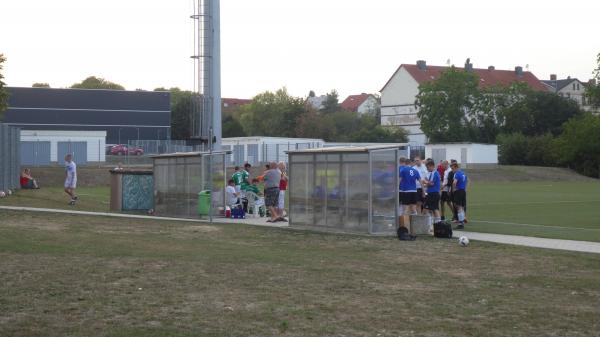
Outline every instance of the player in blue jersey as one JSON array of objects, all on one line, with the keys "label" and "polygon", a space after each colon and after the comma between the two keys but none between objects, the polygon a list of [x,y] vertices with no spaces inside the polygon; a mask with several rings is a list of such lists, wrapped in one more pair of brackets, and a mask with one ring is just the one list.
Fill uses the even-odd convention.
[{"label": "player in blue jersey", "polygon": [[440,197],[441,181],[439,173],[437,172],[435,163],[432,159],[431,161],[427,161],[426,166],[428,172],[426,178],[425,184],[422,186],[426,187],[427,196],[426,197],[424,207],[429,213],[434,223],[435,223],[441,220],[439,207],[440,205]]},{"label": "player in blue jersey", "polygon": [[452,163],[451,166],[453,173],[454,171],[453,188],[453,201],[456,208],[459,223],[456,229],[463,229],[465,221],[466,194],[466,190],[468,183],[468,179],[465,173],[459,169],[458,163]]},{"label": "player in blue jersey", "polygon": [[400,163],[401,167],[399,170],[400,185],[401,197],[402,197],[401,204],[404,206],[404,210],[403,214],[417,214],[416,208],[417,200],[417,181],[421,181],[421,177],[418,171],[408,165],[409,161],[405,158],[400,158]]}]

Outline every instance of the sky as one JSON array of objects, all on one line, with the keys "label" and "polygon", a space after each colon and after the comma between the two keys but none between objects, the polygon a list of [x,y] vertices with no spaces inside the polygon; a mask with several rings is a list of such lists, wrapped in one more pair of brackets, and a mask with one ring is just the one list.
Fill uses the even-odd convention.
[{"label": "sky", "polygon": [[[342,99],[351,94],[378,93],[400,64],[426,60],[428,65],[445,65],[448,61],[460,67],[468,57],[476,68],[493,65],[498,69],[512,69],[516,66],[527,66],[539,79],[548,79],[551,74],[557,74],[559,78],[574,77],[587,81],[596,65],[596,56],[600,51],[600,21],[596,18],[600,10],[600,1],[590,0],[426,0],[412,1],[390,0],[221,0],[222,97],[250,98],[259,93],[285,87],[295,96],[305,97],[311,89],[322,95],[336,88]],[[67,87],[92,75],[118,83],[130,90],[163,87],[193,88],[193,66],[189,56],[193,54],[192,0],[0,0],[0,50],[8,59],[4,67],[5,82],[10,86],[30,86],[36,82],[47,82],[53,87]]]}]

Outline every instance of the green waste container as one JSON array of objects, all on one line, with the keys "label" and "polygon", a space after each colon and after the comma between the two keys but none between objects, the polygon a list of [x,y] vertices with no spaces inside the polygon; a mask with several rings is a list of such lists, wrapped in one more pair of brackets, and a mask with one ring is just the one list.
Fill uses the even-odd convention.
[{"label": "green waste container", "polygon": [[209,215],[211,202],[211,194],[210,190],[204,190],[198,193],[198,211],[199,215]]}]

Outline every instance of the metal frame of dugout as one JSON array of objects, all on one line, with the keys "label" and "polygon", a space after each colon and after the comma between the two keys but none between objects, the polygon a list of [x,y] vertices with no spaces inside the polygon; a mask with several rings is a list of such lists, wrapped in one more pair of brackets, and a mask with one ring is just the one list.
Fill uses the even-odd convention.
[{"label": "metal frame of dugout", "polygon": [[[153,162],[154,188],[154,209],[156,215],[185,218],[201,218],[218,216],[225,206],[226,168],[226,159],[231,151],[221,152],[201,152],[179,153],[152,156]],[[206,206],[207,214],[200,214],[201,193],[205,195],[206,191],[210,191],[210,205]]]},{"label": "metal frame of dugout", "polygon": [[410,147],[406,144],[399,144],[392,146],[337,147],[289,151],[289,214],[290,226],[294,226],[318,229],[386,235],[395,234],[398,224],[398,162],[400,157],[410,157]]}]

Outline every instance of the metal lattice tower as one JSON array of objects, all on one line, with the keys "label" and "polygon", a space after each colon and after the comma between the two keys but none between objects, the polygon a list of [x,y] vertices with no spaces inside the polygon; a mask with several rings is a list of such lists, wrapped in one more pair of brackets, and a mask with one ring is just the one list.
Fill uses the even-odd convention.
[{"label": "metal lattice tower", "polygon": [[[221,108],[220,69],[220,0],[193,0],[194,14],[190,16],[194,21],[194,54],[192,58],[194,62],[194,92],[198,95],[193,108],[192,120],[192,137],[194,141],[210,145],[210,150],[219,150],[221,142]],[[213,139],[214,143],[209,140]]]}]

